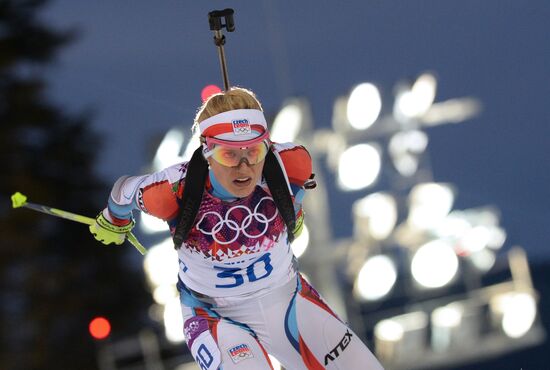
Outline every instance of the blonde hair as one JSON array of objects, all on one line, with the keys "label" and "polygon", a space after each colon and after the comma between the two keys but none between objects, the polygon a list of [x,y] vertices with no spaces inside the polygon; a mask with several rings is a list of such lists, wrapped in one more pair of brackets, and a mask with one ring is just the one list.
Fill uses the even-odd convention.
[{"label": "blonde hair", "polygon": [[217,114],[231,110],[242,109],[254,109],[263,110],[261,104],[254,93],[250,90],[240,87],[231,87],[229,90],[215,94],[208,98],[198,110],[194,122],[194,128],[198,127],[198,123]]}]

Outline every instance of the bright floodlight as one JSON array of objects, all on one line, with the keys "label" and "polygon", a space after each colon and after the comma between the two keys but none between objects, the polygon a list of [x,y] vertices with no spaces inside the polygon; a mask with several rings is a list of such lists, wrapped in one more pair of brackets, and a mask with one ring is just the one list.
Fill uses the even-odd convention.
[{"label": "bright floodlight", "polygon": [[437,85],[437,81],[434,75],[428,73],[424,73],[418,77],[414,84],[412,88],[412,93],[415,98],[417,106],[416,108],[418,116],[420,116],[427,112],[430,107],[433,103],[435,99]]},{"label": "bright floodlight", "polygon": [[465,251],[469,253],[473,253],[478,252],[484,249],[488,246],[491,236],[489,228],[484,226],[475,226],[466,232],[462,237],[460,241],[461,246]]},{"label": "bright floodlight", "polygon": [[304,253],[308,246],[309,242],[309,231],[306,225],[304,223],[303,229],[299,237],[294,240],[291,245],[294,254],[296,258],[298,258]]},{"label": "bright floodlight", "polygon": [[496,257],[493,251],[488,249],[484,249],[477,252],[473,253],[469,256],[470,260],[475,267],[479,270],[485,272],[490,270],[494,265],[496,261]]},{"label": "bright floodlight", "polygon": [[502,328],[505,334],[512,338],[519,338],[526,334],[532,326],[535,320],[537,312],[536,303],[534,297],[530,294],[526,293],[511,292],[494,297],[493,309],[502,315]]},{"label": "bright floodlight", "polygon": [[187,145],[183,155],[181,158],[184,161],[189,161],[191,158],[194,152],[200,145],[200,135],[198,134],[194,134],[190,139]]},{"label": "bright floodlight", "polygon": [[166,338],[171,342],[176,343],[183,342],[185,339],[184,333],[182,328],[184,324],[181,311],[181,307],[179,297],[177,297],[169,301],[164,307],[164,313],[163,315],[165,331]]},{"label": "bright floodlight", "polygon": [[436,327],[442,327],[451,328],[458,327],[460,324],[462,319],[464,308],[460,305],[454,304],[450,304],[445,306],[437,308],[433,311],[431,315],[432,325]]},{"label": "bright floodlight", "polygon": [[378,255],[368,259],[360,270],[355,285],[356,293],[365,300],[376,300],[380,299],[388,294],[394,285],[397,277],[397,271],[394,263],[388,256],[382,255]]},{"label": "bright floodlight", "polygon": [[471,229],[472,225],[466,218],[461,211],[453,211],[446,216],[438,226],[436,231],[436,235],[440,237],[448,237],[457,239],[463,236],[467,232]]},{"label": "bright floodlight", "polygon": [[507,236],[506,232],[503,228],[496,226],[490,226],[489,229],[490,239],[489,237],[488,247],[495,250],[499,249],[503,246]]},{"label": "bright floodlight", "polygon": [[396,98],[394,109],[394,115],[400,119],[409,119],[421,117],[427,112],[433,103],[435,98],[437,81],[433,75],[426,73],[418,77],[418,78],[410,89],[399,92]]},{"label": "bright floodlight", "polygon": [[397,221],[397,207],[395,199],[390,194],[379,192],[367,196],[355,202],[353,206],[354,220],[354,224],[360,233],[365,232],[376,240],[383,240],[387,238],[394,228]]},{"label": "bright floodlight", "polygon": [[142,212],[140,215],[141,219],[139,224],[142,231],[146,233],[154,233],[158,232],[167,231],[168,229],[166,222],[161,219]]},{"label": "bright floodlight", "polygon": [[379,115],[381,110],[381,98],[378,90],[376,86],[370,83],[362,83],[355,87],[352,91],[348,99],[347,106],[347,118],[350,125],[354,128],[359,130],[363,130],[368,128],[375,122]]},{"label": "bright floodlight", "polygon": [[373,184],[379,175],[381,168],[381,157],[379,151],[373,145],[367,144],[359,144],[349,148],[340,155],[338,169],[338,176],[339,184],[342,189],[351,191],[365,188]]},{"label": "bright floodlight", "polygon": [[301,107],[296,103],[289,103],[281,109],[275,118],[270,134],[271,140],[281,143],[289,142],[293,142],[298,135],[303,124],[304,116]]},{"label": "bright floodlight", "polygon": [[427,113],[423,115],[422,120],[423,126],[433,126],[451,123],[459,123],[472,118],[480,114],[482,107],[481,103],[476,99],[468,97],[457,98],[438,103],[433,104]]},{"label": "bright floodlight", "polygon": [[[438,352],[442,352],[449,349],[452,344],[458,340],[462,340],[464,334],[460,333],[458,328],[461,327],[462,320],[464,313],[464,305],[458,302],[456,302],[445,306],[434,309],[431,315],[431,325],[432,329],[431,342],[433,349]],[[469,330],[464,327],[461,329],[464,329]]]},{"label": "bright floodlight", "polygon": [[167,238],[166,240],[150,248],[144,259],[144,269],[150,281],[154,286],[174,284],[177,284],[178,266],[178,259],[177,252],[174,250],[172,238]]},{"label": "bright floodlight", "polygon": [[467,253],[472,255],[487,249],[496,250],[502,247],[506,238],[506,232],[501,228],[494,225],[477,225],[465,231],[459,236],[461,248]]},{"label": "bright floodlight", "polygon": [[179,155],[183,145],[184,139],[184,134],[180,130],[176,129],[172,129],[166,133],[166,134],[158,148],[153,162],[153,167],[155,171],[165,168],[182,161],[182,159]]},{"label": "bright floodlight", "polygon": [[442,240],[434,240],[420,247],[414,255],[411,264],[411,271],[414,278],[419,284],[426,288],[438,288],[447,284],[453,279],[457,272],[458,268],[458,259],[452,247]]},{"label": "bright floodlight", "polygon": [[375,336],[380,340],[384,341],[397,342],[403,338],[404,330],[403,325],[396,320],[392,319],[386,319],[379,322],[375,325],[374,332]]},{"label": "bright floodlight", "polygon": [[383,360],[394,363],[401,363],[411,358],[411,353],[415,353],[421,355],[425,350],[425,340],[429,324],[427,314],[422,311],[414,311],[402,315],[396,316],[383,320],[376,324],[374,328],[375,344],[377,350],[377,354]]},{"label": "bright floodlight", "polygon": [[423,183],[415,186],[411,191],[409,197],[409,208],[408,223],[412,226],[424,230],[436,226],[444,220],[452,208],[454,200],[454,194],[450,186],[446,184],[432,183]]},{"label": "bright floodlight", "polygon": [[174,298],[179,296],[175,284],[168,284],[166,285],[160,285],[153,289],[153,297],[155,301],[159,304],[165,305]]},{"label": "bright floodlight", "polygon": [[396,133],[390,140],[388,147],[391,158],[395,168],[402,176],[411,176],[416,173],[419,165],[420,157],[427,147],[428,141],[428,137],[424,132],[417,130],[410,130]]}]

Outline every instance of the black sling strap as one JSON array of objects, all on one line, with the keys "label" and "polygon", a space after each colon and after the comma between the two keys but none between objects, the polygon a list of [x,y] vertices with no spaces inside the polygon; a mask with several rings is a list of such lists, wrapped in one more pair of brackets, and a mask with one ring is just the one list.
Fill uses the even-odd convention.
[{"label": "black sling strap", "polygon": [[204,190],[204,186],[208,172],[208,163],[202,154],[202,146],[195,150],[189,163],[187,170],[182,202],[178,216],[179,220],[174,233],[173,239],[176,249],[180,247],[183,242],[186,238],[193,224],[201,203]]},{"label": "black sling strap", "polygon": [[266,181],[277,208],[281,214],[287,227],[289,241],[292,242],[294,239],[293,231],[295,227],[296,223],[294,207],[292,199],[286,179],[280,164],[272,150],[269,150],[265,159],[263,171],[263,175]]},{"label": "black sling strap", "polygon": [[[179,248],[188,235],[192,227],[201,204],[206,178],[208,175],[208,162],[204,159],[201,146],[194,153],[189,163],[186,175],[183,198],[178,217],[179,219],[173,237],[175,248]],[[293,232],[296,222],[293,201],[282,168],[273,152],[269,150],[264,162],[263,174],[278,210],[280,212],[287,227],[289,240],[292,242],[294,238]]]}]

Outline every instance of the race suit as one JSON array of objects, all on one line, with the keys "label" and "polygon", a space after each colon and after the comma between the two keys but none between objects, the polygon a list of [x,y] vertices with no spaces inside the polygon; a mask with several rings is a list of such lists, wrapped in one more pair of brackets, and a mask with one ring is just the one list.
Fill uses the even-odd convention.
[{"label": "race suit", "polygon": [[[382,369],[379,363],[353,331],[338,318],[306,280],[298,273],[288,236],[288,231],[263,178],[248,197],[237,199],[221,199],[216,196],[211,181],[207,180],[201,204],[192,228],[183,244],[177,248],[179,261],[178,283],[187,344],[200,369],[251,369],[273,369],[267,353],[277,358],[286,369]],[[105,215],[114,224],[122,225],[129,222],[133,210],[139,210],[165,220],[173,234],[176,226],[185,184],[188,163],[184,162],[149,175],[120,178],[113,187]],[[273,144],[273,150],[286,175],[298,218],[302,213],[303,186],[312,173],[311,157],[304,147],[288,144]]]}]

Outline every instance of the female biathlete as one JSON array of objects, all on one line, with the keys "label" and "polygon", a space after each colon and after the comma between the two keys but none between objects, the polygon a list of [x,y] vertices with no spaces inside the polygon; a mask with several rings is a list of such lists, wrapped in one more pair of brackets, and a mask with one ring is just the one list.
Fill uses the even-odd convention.
[{"label": "female biathlete", "polygon": [[[205,179],[198,183],[203,192],[189,202],[197,204],[196,214],[182,240],[176,246],[179,258],[178,289],[180,294],[186,342],[200,369],[249,370],[273,369],[267,353],[277,358],[286,369],[334,369],[381,370],[382,366],[356,334],[340,320],[314,289],[298,272],[290,241],[300,233],[303,222],[302,200],[305,191],[304,186],[312,174],[311,158],[304,147],[288,143],[271,143],[261,105],[253,93],[246,89],[234,87],[210,97],[199,109],[194,122],[201,136],[202,154],[207,162]],[[184,162],[149,175],[120,177],[113,186],[107,206],[98,216],[90,229],[95,238],[106,244],[121,244],[134,225],[132,211],[139,210],[167,221],[173,235],[178,232],[178,225],[190,210],[183,201],[187,183],[189,189],[197,185],[188,178],[190,162]],[[282,170],[295,222],[290,229],[278,204],[279,191],[272,191],[263,172],[266,159],[271,153]]]}]

